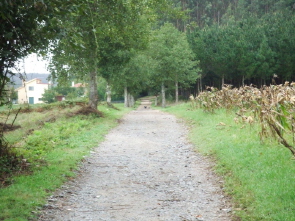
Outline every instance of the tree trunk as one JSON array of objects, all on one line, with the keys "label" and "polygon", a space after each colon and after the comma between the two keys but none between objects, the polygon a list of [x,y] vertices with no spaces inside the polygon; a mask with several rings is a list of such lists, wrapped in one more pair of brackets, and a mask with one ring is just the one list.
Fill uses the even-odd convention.
[{"label": "tree trunk", "polygon": [[131,94],[129,92],[127,96],[128,100],[128,107],[129,107],[133,106],[131,104]]},{"label": "tree trunk", "polygon": [[222,75],[222,83],[221,88],[225,87],[224,86],[224,75]]},{"label": "tree trunk", "polygon": [[158,96],[155,96],[155,106],[159,105],[158,104]]},{"label": "tree trunk", "polygon": [[202,75],[200,75],[200,92],[202,92]]},{"label": "tree trunk", "polygon": [[111,85],[110,87],[109,83],[107,83],[106,91],[107,97],[107,103],[111,103]]},{"label": "tree trunk", "polygon": [[97,83],[97,78],[96,71],[92,71],[94,72],[90,72],[89,77],[90,77],[89,80],[89,106],[94,109],[97,110],[98,100]]},{"label": "tree trunk", "polygon": [[175,84],[175,99],[176,105],[178,103],[179,99],[179,92],[178,81],[176,81]]},{"label": "tree trunk", "polygon": [[135,102],[134,97],[133,95],[129,94],[130,100],[130,107],[134,107],[135,106]]},{"label": "tree trunk", "polygon": [[134,98],[134,96],[129,93],[127,93],[127,106],[125,107],[134,107],[135,103]]},{"label": "tree trunk", "polygon": [[124,88],[124,105],[125,107],[129,107],[128,98],[128,90],[126,85]]},{"label": "tree trunk", "polygon": [[162,108],[165,108],[166,106],[165,91],[165,86],[163,81],[162,84],[161,88],[162,100]]}]

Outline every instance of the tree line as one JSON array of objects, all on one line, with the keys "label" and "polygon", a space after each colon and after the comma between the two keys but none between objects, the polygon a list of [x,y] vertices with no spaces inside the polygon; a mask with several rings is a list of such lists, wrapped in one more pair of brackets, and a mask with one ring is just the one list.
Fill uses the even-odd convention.
[{"label": "tree line", "polygon": [[4,96],[9,77],[17,73],[11,71],[19,59],[33,52],[51,55],[50,71],[52,79],[62,85],[73,80],[88,82],[89,88],[89,105],[96,109],[98,100],[97,78],[105,79],[108,102],[113,91],[125,94],[126,106],[132,105],[133,97],[144,91],[154,95],[162,95],[163,102],[167,93],[177,101],[181,89],[188,88],[186,95],[195,94],[208,86],[221,87],[224,83],[239,86],[246,84],[262,85],[294,80],[294,23],[294,2],[290,0],[204,0],[200,1],[188,0],[151,0],[147,1],[133,0],[92,0],[82,1],[76,0],[68,1],[52,0],[9,0],[1,2],[0,17],[1,33],[0,37],[1,51],[0,85],[1,105],[5,101]]},{"label": "tree line", "polygon": [[294,29],[295,19],[294,15],[295,9],[295,2],[291,0],[212,0],[197,1],[183,0],[181,1],[175,1],[175,5],[187,14],[178,22],[180,30],[186,31],[191,47],[200,63],[201,71],[201,76],[197,85],[199,90],[203,89],[207,86],[221,87],[224,83],[233,85],[237,87],[246,84],[252,84],[258,86],[273,84],[280,84],[286,81],[294,81],[295,61],[294,51],[295,47]]}]

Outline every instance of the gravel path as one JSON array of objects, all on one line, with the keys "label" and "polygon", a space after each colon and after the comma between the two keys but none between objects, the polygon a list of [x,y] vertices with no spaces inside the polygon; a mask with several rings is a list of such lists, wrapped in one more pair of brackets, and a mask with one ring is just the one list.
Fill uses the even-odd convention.
[{"label": "gravel path", "polygon": [[68,221],[80,221],[84,220],[93,221],[192,221],[196,220],[213,221],[231,221],[229,202],[223,195],[220,186],[220,182],[212,172],[210,161],[193,151],[193,146],[186,141],[187,130],[174,116],[155,110],[151,110],[147,101],[143,101],[139,109],[125,116],[119,126],[112,130],[106,137],[105,141],[97,147],[83,165],[76,179],[67,183],[50,198],[38,221]]}]

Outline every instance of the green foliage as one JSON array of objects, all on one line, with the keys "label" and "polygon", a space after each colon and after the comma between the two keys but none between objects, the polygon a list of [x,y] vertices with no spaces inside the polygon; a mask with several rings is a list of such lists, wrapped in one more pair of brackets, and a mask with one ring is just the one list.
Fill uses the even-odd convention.
[{"label": "green foliage", "polygon": [[[62,19],[64,34],[56,44],[52,52],[53,56],[51,68],[54,76],[60,81],[64,81],[71,75],[89,82],[89,87],[90,101],[97,102],[97,89],[95,77],[101,75],[109,82],[121,80],[124,66],[130,59],[132,54],[132,50],[145,48],[148,42],[149,32],[149,18],[152,13],[150,10],[157,1],[142,2],[138,0],[124,1],[125,0],[115,1],[104,1],[96,0],[92,1],[88,0],[83,2],[77,1],[75,7],[77,8],[76,12]],[[152,6],[149,10],[148,5]]]},{"label": "green foliage", "polygon": [[[50,40],[54,38],[58,34],[58,30],[53,27],[53,18],[55,15],[55,5],[58,4],[61,8],[63,5],[63,1],[54,1],[44,0],[40,1],[30,0],[15,0],[11,1],[1,1],[0,6],[0,86],[0,107],[12,101],[8,100],[11,99],[13,94],[7,87],[10,82],[10,78],[16,74],[12,71],[19,59],[20,59],[32,52],[36,52],[47,47]],[[5,140],[1,128],[0,135],[0,152],[3,152],[6,147],[4,144]],[[0,156],[0,161],[11,159],[11,163],[13,164],[13,153],[9,153],[12,155]]]},{"label": "green foliage", "polygon": [[[49,39],[53,36],[53,33],[49,34],[50,24],[50,18],[53,14],[53,6],[56,2],[53,3],[47,0],[37,2],[32,0],[27,1],[19,0],[13,1],[2,1],[0,4],[0,24],[1,36],[0,34],[1,54],[0,67],[1,79],[6,76],[9,68],[13,68],[17,60],[25,56],[32,51],[37,51],[47,45]],[[0,88],[4,88],[2,84]]]},{"label": "green foliage", "polygon": [[54,90],[50,89],[46,90],[45,90],[44,94],[42,94],[42,101],[44,101],[44,102],[49,104],[55,102],[56,100],[55,101],[56,92]]},{"label": "green foliage", "polygon": [[68,87],[54,87],[47,90],[46,89],[43,95],[42,94],[42,99],[44,102],[49,104],[50,103],[56,102],[56,96],[66,96],[64,97],[68,100],[73,100],[82,97],[84,97],[85,93],[85,88],[81,87],[80,88]]},{"label": "green foliage", "polygon": [[174,85],[175,82],[179,82],[185,85],[185,84],[195,82],[198,77],[198,73],[200,70],[198,67],[198,62],[194,58],[194,56],[190,48],[185,34],[177,30],[172,24],[167,23],[158,30],[154,31],[153,39],[152,39],[148,53],[149,53],[149,57],[152,61],[152,65],[150,66],[151,72],[151,77],[150,81],[159,86],[161,82],[165,82],[166,87],[170,84]]},{"label": "green foliage", "polygon": [[[200,63],[202,71],[202,80],[203,86],[212,86],[221,88],[224,79],[226,83],[239,87],[245,84],[254,84],[260,86],[272,83],[272,76],[275,74],[280,77],[275,80],[277,84],[282,83],[286,80],[290,81],[294,80],[294,55],[292,52],[295,46],[292,36],[294,31],[293,27],[295,21],[295,17],[292,2],[283,0],[281,1],[221,1],[213,0],[208,1],[201,3],[186,1],[186,8],[189,7],[192,11],[190,21],[194,20],[200,25],[197,27],[192,27],[188,31],[189,40],[191,47]],[[202,12],[206,14],[204,20],[200,19]],[[198,4],[198,8],[194,8],[193,4]],[[209,24],[206,20],[206,16],[209,16]],[[206,7],[211,4],[214,8]],[[210,11],[215,13],[210,15]]]}]

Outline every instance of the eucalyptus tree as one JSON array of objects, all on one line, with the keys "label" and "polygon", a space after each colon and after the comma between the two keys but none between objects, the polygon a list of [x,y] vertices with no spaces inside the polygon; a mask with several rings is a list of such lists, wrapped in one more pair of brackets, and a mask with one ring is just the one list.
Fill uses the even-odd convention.
[{"label": "eucalyptus tree", "polygon": [[173,81],[175,88],[175,97],[178,102],[178,82],[182,83],[193,82],[197,80],[199,70],[198,66],[198,62],[194,60],[194,56],[192,51],[190,48],[185,34],[179,31],[170,23],[167,23],[158,30],[154,31],[153,39],[150,44],[150,55],[153,60],[154,64],[153,72],[153,78],[155,82],[160,82],[161,86],[162,100],[162,107],[166,107],[165,98],[165,87],[169,86]]}]

